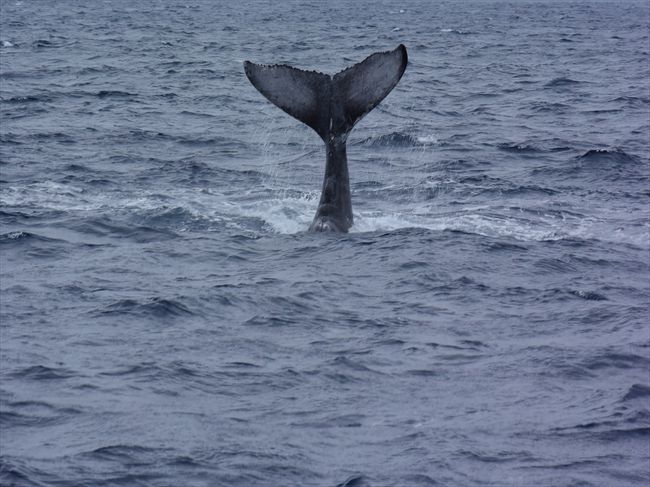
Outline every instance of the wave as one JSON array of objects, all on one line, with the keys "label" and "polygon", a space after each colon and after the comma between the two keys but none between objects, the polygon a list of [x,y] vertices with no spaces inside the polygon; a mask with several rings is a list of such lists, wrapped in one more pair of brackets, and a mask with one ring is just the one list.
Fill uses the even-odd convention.
[{"label": "wave", "polygon": [[583,245],[585,241],[584,229],[567,227],[565,223],[559,220],[549,219],[545,221],[515,217],[505,214],[501,215],[494,213],[488,214],[481,212],[467,211],[451,212],[443,214],[421,214],[417,211],[410,211],[388,213],[366,212],[355,213],[355,225],[350,229],[351,233],[361,233],[383,231],[395,232],[404,229],[423,229],[435,232],[449,231],[492,238],[506,238],[521,241],[541,241],[545,242],[560,241],[572,242],[576,245]]},{"label": "wave", "polygon": [[643,384],[633,384],[626,393],[622,399],[624,402],[631,401],[636,399],[649,398],[650,396],[650,386]]},{"label": "wave", "polygon": [[471,460],[486,463],[520,462],[526,462],[534,460],[534,457],[527,451],[501,451],[494,453],[490,453],[478,451],[460,450],[457,454]]},{"label": "wave", "polygon": [[163,370],[152,362],[145,362],[142,363],[124,367],[114,370],[102,372],[99,375],[111,377],[120,377],[134,375],[140,376],[144,375],[149,376],[159,375]]},{"label": "wave", "polygon": [[32,46],[38,49],[39,48],[50,48],[57,47],[57,46],[54,42],[47,40],[42,39],[38,39],[32,43]]},{"label": "wave", "polygon": [[591,149],[586,152],[577,158],[581,162],[613,165],[624,164],[635,164],[639,162],[639,158],[635,156],[626,153],[620,149]]},{"label": "wave", "polygon": [[578,85],[583,82],[566,77],[557,77],[546,83],[544,86],[550,88],[557,88],[568,87]]},{"label": "wave", "polygon": [[[524,294],[529,294],[534,295],[534,301],[542,303],[555,303],[569,300],[577,298],[590,301],[607,301],[607,297],[601,294],[594,292],[569,289],[554,287],[541,290],[535,290],[519,288],[509,288],[506,293],[507,296],[513,292],[517,293],[520,291]],[[559,270],[550,272],[554,274],[564,271],[564,269],[557,269]],[[544,269],[543,273],[548,273],[549,271]]]},{"label": "wave", "polygon": [[0,235],[0,245],[17,245],[21,246],[26,245],[31,245],[37,243],[41,243],[49,245],[60,243],[68,243],[64,240],[51,238],[36,234],[24,231],[14,231]]},{"label": "wave", "polygon": [[[226,136],[210,136],[206,137],[194,135],[180,135],[142,129],[132,129],[125,133],[115,133],[110,136],[122,142],[126,141],[131,143],[146,142],[160,142],[167,141],[190,147],[212,147],[219,148],[220,154],[236,154],[240,151],[248,149],[247,145],[234,137]],[[179,164],[178,160],[173,163]]]},{"label": "wave", "polygon": [[105,64],[101,66],[91,66],[82,68],[75,72],[79,75],[106,74],[110,73],[113,74],[123,71],[122,70],[113,66]]},{"label": "wave", "polygon": [[3,428],[7,428],[24,426],[37,427],[59,423],[66,420],[71,416],[79,414],[83,411],[78,409],[69,407],[59,407],[43,401],[20,401],[12,402],[8,401],[2,403],[2,412],[0,415],[0,424]]},{"label": "wave", "polygon": [[541,147],[533,144],[523,143],[497,143],[497,148],[503,151],[521,154],[535,154],[549,152],[553,153],[558,152],[562,152],[571,150],[571,148],[567,146],[559,146]]},{"label": "wave", "polygon": [[578,176],[588,181],[609,182],[627,179],[637,181],[641,178],[647,179],[647,175],[638,173],[643,169],[637,156],[628,154],[621,149],[591,149],[581,155],[574,157],[571,163],[560,166],[549,166],[534,168],[531,172],[534,177],[541,175],[559,177],[563,179],[571,178],[572,181]]},{"label": "wave", "polygon": [[100,90],[93,95],[101,99],[110,98],[133,98],[138,96],[137,94],[123,91],[115,90]]},{"label": "wave", "polygon": [[438,140],[430,136],[426,137],[419,137],[400,132],[390,132],[392,133],[370,137],[360,142],[363,144],[374,147],[420,147],[435,144]]},{"label": "wave", "polygon": [[497,143],[497,148],[503,151],[527,154],[529,153],[533,154],[543,151],[541,149],[533,145],[526,144],[506,143]]},{"label": "wave", "polygon": [[[436,342],[427,342],[426,345],[435,349],[441,348],[442,349],[462,350],[481,351],[490,346],[478,340],[459,340],[457,344],[444,344]],[[466,280],[461,278],[459,281]]]},{"label": "wave", "polygon": [[518,184],[513,182],[487,176],[472,176],[463,178],[458,181],[459,184],[466,185],[468,191],[475,195],[495,195],[496,199],[507,197],[522,196],[551,195],[559,193],[554,189],[531,184]]},{"label": "wave", "polygon": [[30,139],[37,141],[54,141],[58,143],[67,144],[76,144],[77,140],[73,136],[66,134],[62,132],[34,132],[24,137]]},{"label": "wave", "polygon": [[604,352],[588,359],[583,362],[583,366],[587,369],[593,371],[609,368],[622,369],[628,369],[647,370],[650,366],[650,357],[638,355],[630,353]]},{"label": "wave", "polygon": [[[180,238],[181,233],[227,228],[242,235],[256,235],[267,233],[293,234],[305,232],[313,217],[320,193],[316,190],[308,193],[268,187],[264,183],[269,177],[258,171],[215,168],[203,163],[189,164],[168,162],[159,167],[161,174],[176,173],[175,180],[190,183],[217,178],[260,187],[249,193],[230,195],[219,194],[208,190],[172,193],[163,195],[147,192],[125,198],[118,193],[80,193],[69,185],[52,184],[35,187],[30,191],[5,192],[3,204],[10,206],[34,205],[49,207],[47,215],[59,218],[65,227],[86,236],[128,240],[144,243]],[[590,237],[597,229],[591,230],[595,223],[566,211],[529,211],[525,208],[506,208],[488,213],[483,209],[464,209],[441,213],[430,206],[439,198],[458,193],[480,195],[501,199],[511,197],[545,197],[558,194],[555,188],[524,184],[483,176],[470,176],[454,182],[430,180],[409,187],[400,185],[387,187],[378,181],[366,181],[353,190],[357,196],[366,195],[366,199],[388,198],[394,202],[392,211],[365,209],[355,210],[355,224],[351,230],[352,234],[415,228],[437,231],[459,231],[496,238],[512,238],[523,241],[543,241]],[[30,241],[30,235],[13,234],[0,236],[0,244],[13,245],[14,239]],[[43,240],[45,244],[68,242]],[[84,169],[74,167],[74,171],[84,173]],[[86,211],[94,211],[92,217]],[[111,243],[101,240],[96,243]]]},{"label": "wave", "polygon": [[447,34],[467,35],[468,35],[473,33],[469,31],[465,31],[458,29],[447,28],[443,28],[439,30],[441,31],[440,32]]},{"label": "wave", "polygon": [[[172,207],[165,205],[159,207],[150,209],[137,210],[129,219],[138,226],[139,233],[138,238],[147,237],[145,238],[155,237],[155,233],[150,235],[152,229],[156,232],[162,232],[164,239],[176,237],[176,234],[171,232],[179,232],[213,230],[222,226],[222,220],[217,216],[212,216],[202,215],[189,209],[180,206]],[[130,239],[133,235],[129,233]]]},{"label": "wave", "polygon": [[547,113],[560,114],[566,111],[571,108],[570,105],[565,104],[556,102],[539,101],[535,102],[531,105],[531,110],[538,113]]},{"label": "wave", "polygon": [[80,221],[69,221],[68,227],[83,234],[99,237],[122,238],[138,243],[144,243],[157,242],[177,238],[177,234],[168,228],[155,228],[147,225],[122,223],[118,224],[109,219],[83,219]]},{"label": "wave", "polygon": [[286,317],[262,315],[256,315],[251,318],[245,321],[243,325],[249,326],[266,328],[270,328],[291,326],[300,325],[301,321],[299,318],[295,319],[294,318]]},{"label": "wave", "polygon": [[575,272],[577,269],[577,267],[567,260],[560,259],[554,258],[544,258],[539,260],[535,263],[536,273],[548,273],[556,275],[560,273]]},{"label": "wave", "polygon": [[0,134],[0,143],[4,146],[8,145],[12,145],[19,146],[17,145],[22,145],[25,143],[18,140],[19,136],[17,134],[7,133],[4,133]]},{"label": "wave", "polygon": [[78,376],[78,373],[62,367],[49,367],[41,365],[35,365],[12,372],[10,375],[16,378],[28,380],[60,380]]},{"label": "wave", "polygon": [[591,291],[574,290],[570,290],[569,293],[575,296],[585,300],[594,301],[605,301],[608,299],[604,295]]},{"label": "wave", "polygon": [[650,97],[630,96],[620,96],[610,101],[620,103],[627,107],[632,108],[647,108],[648,105],[650,105]]},{"label": "wave", "polygon": [[180,115],[202,118],[207,118],[209,119],[216,118],[218,117],[214,114],[200,111],[184,110],[180,112]]},{"label": "wave", "polygon": [[132,299],[123,299],[115,302],[97,311],[96,315],[136,315],[146,317],[168,318],[184,316],[190,316],[196,314],[181,301],[177,299],[167,299],[159,297],[154,297],[147,300],[139,301]]},{"label": "wave", "polygon": [[41,94],[39,95],[22,95],[5,98],[0,96],[0,102],[8,104],[27,104],[34,103],[49,102],[53,99],[47,95]]},{"label": "wave", "polygon": [[[58,483],[62,480],[53,475],[46,473],[35,468],[30,465],[32,462],[26,462],[22,459],[13,458],[0,453],[0,484],[4,486],[19,487],[42,487],[49,484],[42,483],[41,479],[46,479],[48,482],[54,482]],[[48,485],[54,485],[51,483]]]},{"label": "wave", "polygon": [[167,451],[170,449],[151,448],[138,445],[130,445],[119,444],[115,445],[112,445],[100,447],[88,452],[82,453],[83,456],[87,456],[103,460],[117,460],[131,462],[138,456],[144,455],[147,456],[158,455],[163,452]]},{"label": "wave", "polygon": [[372,485],[369,478],[365,476],[361,475],[355,475],[348,478],[341,483],[336,485],[336,487],[369,487]]},{"label": "wave", "polygon": [[607,441],[621,441],[638,438],[641,439],[646,439],[650,433],[650,413],[646,408],[641,409],[629,408],[624,406],[605,416],[591,421],[582,422],[573,426],[555,428],[555,431],[564,435],[568,434],[573,435],[577,434],[591,437],[595,437]]}]

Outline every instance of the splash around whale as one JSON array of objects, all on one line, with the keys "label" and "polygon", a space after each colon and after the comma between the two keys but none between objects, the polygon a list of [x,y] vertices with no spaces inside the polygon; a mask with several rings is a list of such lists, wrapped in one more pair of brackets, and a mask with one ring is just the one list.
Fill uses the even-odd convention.
[{"label": "splash around whale", "polygon": [[305,71],[286,65],[262,65],[244,61],[244,67],[246,75],[255,88],[274,104],[290,115],[312,128],[324,141],[326,149],[326,165],[321,197],[316,214],[309,230],[323,232],[346,232],[353,224],[353,219],[346,149],[347,138],[354,125],[380,103],[399,82],[407,66],[408,58],[405,46],[401,44],[393,51],[374,53],[359,63],[333,75],[312,71]]}]

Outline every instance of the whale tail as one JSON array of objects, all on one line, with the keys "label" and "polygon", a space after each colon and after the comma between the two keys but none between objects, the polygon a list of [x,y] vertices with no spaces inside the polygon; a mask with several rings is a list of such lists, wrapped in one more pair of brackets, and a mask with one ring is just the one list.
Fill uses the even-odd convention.
[{"label": "whale tail", "polygon": [[285,65],[260,65],[245,61],[244,66],[246,74],[251,82],[267,99],[287,113],[314,129],[325,142],[326,150],[326,166],[320,202],[310,231],[345,232],[353,225],[353,218],[346,150],[347,136],[357,122],[381,102],[396,85],[405,71],[407,60],[406,48],[401,45],[392,51],[373,54],[361,62],[332,76],[313,71],[304,71]]},{"label": "whale tail", "polygon": [[408,61],[406,49],[402,44],[395,49],[387,52],[375,53],[359,63],[332,76],[314,71],[305,71],[285,65],[261,65],[245,61],[244,66],[246,75],[251,82],[267,99],[287,113],[314,129],[325,142],[331,139],[340,137],[344,140],[355,124],[380,103],[396,85],[404,73]]}]

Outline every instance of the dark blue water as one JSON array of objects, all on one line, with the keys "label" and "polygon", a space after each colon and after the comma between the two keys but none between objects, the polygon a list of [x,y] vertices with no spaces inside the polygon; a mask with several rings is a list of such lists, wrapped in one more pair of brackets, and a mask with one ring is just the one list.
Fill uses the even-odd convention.
[{"label": "dark blue water", "polygon": [[[461,2],[302,2],[24,1],[2,0],[0,22],[0,225],[0,484],[8,486],[645,486],[650,479],[650,52],[648,2]],[[284,63],[332,73],[403,42],[411,61],[400,84],[351,134],[348,146],[355,224],[350,235],[307,234],[320,194],[325,153],[317,135],[267,102],[245,79],[241,62]]]}]

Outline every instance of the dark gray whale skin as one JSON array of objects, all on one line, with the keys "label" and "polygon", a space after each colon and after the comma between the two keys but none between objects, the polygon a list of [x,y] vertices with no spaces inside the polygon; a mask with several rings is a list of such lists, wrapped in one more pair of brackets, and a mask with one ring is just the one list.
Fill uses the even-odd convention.
[{"label": "dark gray whale skin", "polygon": [[353,224],[353,220],[346,150],[347,138],[354,125],[382,101],[400,80],[407,66],[408,58],[405,46],[400,44],[397,48],[391,51],[372,54],[363,61],[332,76],[314,71],[305,71],[285,65],[262,65],[244,61],[245,72],[252,85],[269,100],[287,113],[314,129],[326,144],[326,165],[321,197],[316,214],[309,230],[323,232],[346,232]]}]

